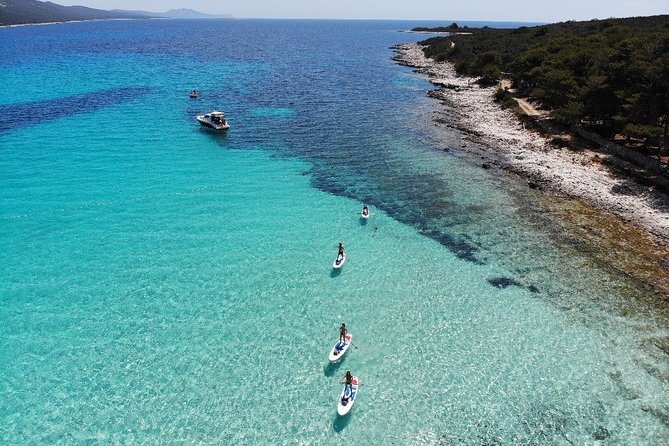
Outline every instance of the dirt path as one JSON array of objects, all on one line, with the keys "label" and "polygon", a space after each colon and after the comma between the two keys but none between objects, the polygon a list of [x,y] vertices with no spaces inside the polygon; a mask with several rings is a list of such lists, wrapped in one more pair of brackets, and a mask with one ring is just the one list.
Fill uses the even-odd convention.
[{"label": "dirt path", "polygon": [[[514,99],[523,113],[529,116],[536,117],[546,117],[549,113],[537,109],[525,99],[521,98],[514,97]],[[500,88],[508,90],[513,93],[513,91],[511,88],[511,81],[508,79],[501,79],[499,84]]]}]

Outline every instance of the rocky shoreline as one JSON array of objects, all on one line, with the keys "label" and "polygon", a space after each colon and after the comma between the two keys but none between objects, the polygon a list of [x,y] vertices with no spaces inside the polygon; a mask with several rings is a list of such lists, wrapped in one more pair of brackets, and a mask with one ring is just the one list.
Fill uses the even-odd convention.
[{"label": "rocky shoreline", "polygon": [[[443,138],[442,146],[453,154],[468,159],[486,169],[494,169],[506,172],[522,181],[530,188],[539,190],[546,195],[543,212],[553,223],[549,232],[555,231],[556,242],[563,240],[578,240],[579,249],[610,267],[642,283],[643,287],[660,297],[655,302],[657,311],[663,313],[669,300],[669,197],[651,186],[645,186],[615,171],[609,166],[614,160],[605,154],[591,150],[586,146],[568,149],[557,145],[549,138],[534,130],[526,129],[521,119],[512,111],[504,109],[492,100],[497,87],[482,87],[476,83],[476,79],[457,75],[452,64],[436,62],[425,57],[419,44],[402,44],[394,47],[396,63],[414,68],[415,72],[423,75],[438,88],[427,92],[428,96],[438,100],[442,106],[432,113],[436,138]],[[453,131],[439,131],[445,127]]]},{"label": "rocky shoreline", "polygon": [[612,214],[647,231],[662,245],[669,245],[669,199],[665,194],[615,174],[606,165],[606,156],[588,149],[572,150],[559,147],[537,132],[527,129],[514,113],[501,107],[492,100],[497,87],[481,87],[471,78],[457,75],[452,64],[447,62],[436,62],[425,57],[419,44],[402,44],[394,47],[396,63],[414,68],[416,72],[424,75],[438,88],[427,92],[429,96],[442,102],[444,108],[433,116],[433,120],[439,125],[454,129],[460,135],[458,146],[468,155],[475,157],[484,168],[495,167],[513,172],[527,179],[528,186],[583,200],[591,206]]}]

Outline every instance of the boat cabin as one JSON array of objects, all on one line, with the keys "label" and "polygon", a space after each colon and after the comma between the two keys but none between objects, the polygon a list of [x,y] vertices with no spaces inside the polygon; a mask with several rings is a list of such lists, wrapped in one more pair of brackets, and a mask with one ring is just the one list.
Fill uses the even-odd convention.
[{"label": "boat cabin", "polygon": [[223,113],[221,112],[212,112],[210,115],[211,122],[217,125],[221,125],[225,123],[225,117]]}]

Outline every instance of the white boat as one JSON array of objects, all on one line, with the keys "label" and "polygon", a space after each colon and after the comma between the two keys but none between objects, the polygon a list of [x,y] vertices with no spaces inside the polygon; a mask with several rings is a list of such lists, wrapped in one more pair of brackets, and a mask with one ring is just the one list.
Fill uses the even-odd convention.
[{"label": "white boat", "polygon": [[344,253],[343,252],[340,256],[339,253],[333,264],[333,268],[337,269],[341,269],[346,261],[346,254]]},{"label": "white boat", "polygon": [[351,411],[358,394],[359,381],[357,377],[353,375],[351,388],[345,385],[344,389],[343,389],[339,399],[337,409],[338,415],[342,416],[347,414]]},{"label": "white boat", "polygon": [[197,120],[202,126],[216,130],[226,130],[230,128],[230,127],[225,117],[224,113],[217,111],[211,111],[213,112],[202,115],[197,116]]},{"label": "white boat", "polygon": [[335,362],[341,359],[344,355],[350,346],[352,341],[352,333],[347,333],[345,337],[345,342],[337,341],[337,342],[332,349],[329,355],[330,362]]}]

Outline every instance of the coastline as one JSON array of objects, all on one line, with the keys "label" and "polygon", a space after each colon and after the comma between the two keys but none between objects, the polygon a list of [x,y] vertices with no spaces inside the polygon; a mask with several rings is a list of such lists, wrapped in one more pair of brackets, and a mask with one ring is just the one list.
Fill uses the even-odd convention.
[{"label": "coastline", "polygon": [[531,188],[540,190],[545,194],[570,198],[583,203],[587,218],[573,214],[559,216],[582,228],[581,235],[598,252],[597,256],[624,273],[640,280],[665,296],[669,296],[669,198],[663,193],[612,172],[605,164],[607,156],[584,147],[576,151],[559,147],[548,138],[535,131],[526,129],[522,122],[512,111],[503,108],[492,100],[497,87],[480,87],[474,78],[459,76],[451,63],[434,61],[426,57],[419,44],[401,44],[395,46],[393,59],[396,63],[413,68],[438,88],[426,93],[430,97],[439,100],[443,106],[431,117],[436,126],[455,130],[453,138],[448,144],[456,154],[469,158],[486,169],[494,168],[516,175]]},{"label": "coastline", "polygon": [[91,22],[108,21],[119,21],[142,20],[171,20],[178,19],[176,20],[209,19],[239,20],[235,18],[219,17],[186,18],[161,17],[155,16],[157,17],[146,16],[148,17],[143,17],[111,18],[98,18],[94,19],[72,20],[45,22],[27,23],[4,25],[0,25],[0,29],[7,28],[11,28],[31,26],[55,25]]},{"label": "coastline", "polygon": [[105,18],[95,19],[73,20],[47,22],[25,23],[5,25],[0,25],[0,29],[5,28],[11,28],[31,26],[39,26],[54,25],[75,23],[79,23],[101,21],[119,21],[136,20],[153,19],[151,16],[146,18]]}]

